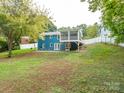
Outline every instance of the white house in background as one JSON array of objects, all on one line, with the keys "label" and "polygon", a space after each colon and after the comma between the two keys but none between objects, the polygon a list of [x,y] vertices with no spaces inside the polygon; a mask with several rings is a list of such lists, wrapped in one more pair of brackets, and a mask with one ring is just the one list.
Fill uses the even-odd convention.
[{"label": "white house in background", "polygon": [[105,28],[104,27],[100,29],[100,36],[103,37],[109,37],[111,34],[111,32]]}]

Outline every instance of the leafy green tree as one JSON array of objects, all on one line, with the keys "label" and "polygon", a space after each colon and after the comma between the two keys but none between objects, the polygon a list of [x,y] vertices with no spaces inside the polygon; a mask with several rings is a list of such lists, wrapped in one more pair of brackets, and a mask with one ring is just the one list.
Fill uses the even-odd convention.
[{"label": "leafy green tree", "polygon": [[49,21],[48,26],[48,31],[52,32],[57,31],[57,27],[54,25],[52,21]]},{"label": "leafy green tree", "polygon": [[6,40],[4,36],[0,35],[0,52],[6,51],[7,49],[7,44]]},{"label": "leafy green tree", "polygon": [[99,28],[100,27],[96,24],[88,26],[87,25],[86,32],[86,36],[85,34],[84,38],[93,38],[97,36],[98,34]]},{"label": "leafy green tree", "polygon": [[11,57],[12,53],[13,43],[15,42],[19,42],[20,37],[23,35],[27,35],[31,36],[32,39],[35,40],[37,39],[39,32],[43,31],[47,31],[45,30],[48,29],[48,25],[49,19],[47,15],[44,11],[42,11],[39,9],[35,7],[31,7],[35,5],[32,4],[32,0],[0,0],[0,5],[1,3],[0,8],[0,33],[4,35],[6,37],[8,45],[8,48],[9,52],[8,57]]},{"label": "leafy green tree", "polygon": [[57,30],[59,31],[71,31],[73,29],[70,27],[62,27]]},{"label": "leafy green tree", "polygon": [[93,12],[94,12],[98,10],[100,10],[102,14],[102,21],[105,27],[111,31],[113,37],[114,35],[116,38],[117,43],[122,42],[124,42],[124,0],[80,0],[83,1],[88,1],[89,5],[89,10]]},{"label": "leafy green tree", "polygon": [[84,37],[85,35],[86,37],[86,31],[87,25],[85,24],[80,24],[82,25],[78,25],[75,27],[62,27],[57,30],[60,31],[77,31],[81,29],[82,29],[83,33],[82,31]]},{"label": "leafy green tree", "polygon": [[78,25],[75,27],[62,27],[57,30],[60,31],[77,31],[81,29],[82,29],[83,33],[82,31],[83,35],[82,39],[83,38],[93,38],[97,36],[100,28],[99,27],[99,26],[96,22],[95,24],[88,26],[85,24]]}]

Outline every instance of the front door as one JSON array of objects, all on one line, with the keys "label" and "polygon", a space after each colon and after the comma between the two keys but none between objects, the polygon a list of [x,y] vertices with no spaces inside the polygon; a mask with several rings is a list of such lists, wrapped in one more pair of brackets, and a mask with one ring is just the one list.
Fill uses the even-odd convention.
[{"label": "front door", "polygon": [[60,44],[59,43],[55,43],[54,46],[54,50],[60,50]]}]

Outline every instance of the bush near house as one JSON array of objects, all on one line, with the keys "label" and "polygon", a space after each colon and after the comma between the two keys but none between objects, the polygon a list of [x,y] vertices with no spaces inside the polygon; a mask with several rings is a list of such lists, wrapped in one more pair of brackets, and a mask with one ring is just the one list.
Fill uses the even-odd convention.
[{"label": "bush near house", "polygon": [[[15,57],[27,54],[32,52],[36,49],[24,49],[20,50],[13,50],[12,53],[12,57]],[[4,52],[0,53],[0,58],[6,58],[8,54],[7,50],[6,52]]]},{"label": "bush near house", "polygon": [[8,49],[7,46],[7,42],[2,40],[0,40],[0,52],[6,51]]}]

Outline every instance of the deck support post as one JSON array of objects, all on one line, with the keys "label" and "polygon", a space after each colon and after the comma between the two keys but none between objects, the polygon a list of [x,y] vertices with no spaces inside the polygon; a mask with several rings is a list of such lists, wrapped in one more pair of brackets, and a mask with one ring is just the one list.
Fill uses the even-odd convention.
[{"label": "deck support post", "polygon": [[71,45],[70,44],[72,43],[68,42],[68,47],[70,52]]},{"label": "deck support post", "polygon": [[80,52],[80,48],[79,45],[80,43],[78,41],[78,52]]}]

